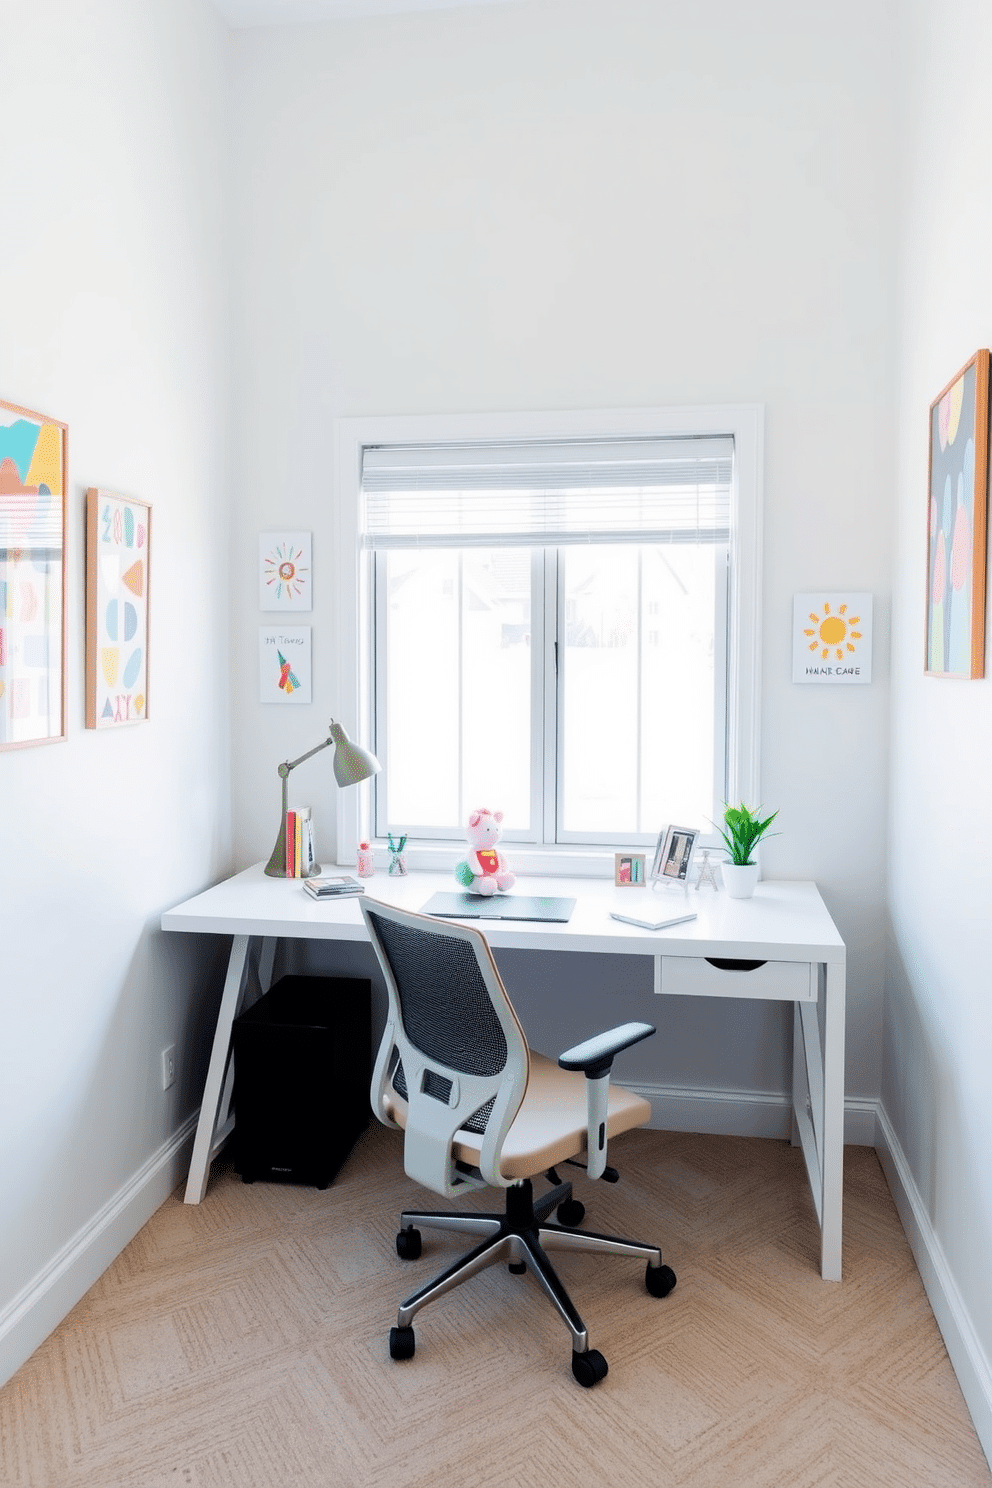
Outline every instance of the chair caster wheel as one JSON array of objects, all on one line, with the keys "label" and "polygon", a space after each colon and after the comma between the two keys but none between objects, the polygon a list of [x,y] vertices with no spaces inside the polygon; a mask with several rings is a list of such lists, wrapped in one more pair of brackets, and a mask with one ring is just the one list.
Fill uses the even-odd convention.
[{"label": "chair caster wheel", "polygon": [[585,1215],[585,1206],[579,1201],[575,1199],[569,1199],[560,1204],[555,1212],[558,1222],[564,1226],[572,1228],[580,1225]]},{"label": "chair caster wheel", "polygon": [[517,1262],[512,1261],[508,1263],[508,1272],[519,1275],[525,1274],[527,1269],[526,1262],[521,1261]]},{"label": "chair caster wheel", "polygon": [[389,1347],[390,1357],[394,1360],[402,1360],[412,1358],[415,1352],[415,1337],[413,1327],[391,1327],[389,1338]]},{"label": "chair caster wheel", "polygon": [[668,1266],[653,1267],[649,1264],[646,1269],[645,1280],[646,1287],[651,1296],[660,1297],[667,1296],[675,1287],[677,1279],[673,1270]]},{"label": "chair caster wheel", "polygon": [[608,1372],[608,1365],[604,1356],[598,1350],[589,1350],[584,1353],[572,1352],[572,1374],[579,1384],[586,1388],[590,1388],[604,1378]]},{"label": "chair caster wheel", "polygon": [[396,1238],[396,1250],[399,1257],[405,1260],[416,1260],[421,1256],[422,1246],[421,1232],[417,1229],[412,1227],[398,1232]]}]

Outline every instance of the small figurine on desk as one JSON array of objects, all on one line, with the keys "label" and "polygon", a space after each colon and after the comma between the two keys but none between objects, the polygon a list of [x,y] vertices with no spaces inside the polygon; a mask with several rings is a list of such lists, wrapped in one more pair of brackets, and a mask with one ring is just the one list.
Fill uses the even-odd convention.
[{"label": "small figurine on desk", "polygon": [[388,847],[390,855],[388,867],[389,876],[405,876],[408,872],[405,857],[405,849],[407,841],[407,834],[401,835],[396,843],[390,833],[388,839]]},{"label": "small figurine on desk", "polygon": [[357,857],[357,871],[359,878],[371,878],[374,874],[374,854],[369,842],[363,840],[359,845]]},{"label": "small figurine on desk", "polygon": [[509,868],[504,855],[495,848],[501,837],[503,811],[491,812],[485,807],[471,813],[466,831],[470,849],[467,859],[456,864],[455,876],[459,884],[471,893],[488,896],[511,889],[516,877]]}]

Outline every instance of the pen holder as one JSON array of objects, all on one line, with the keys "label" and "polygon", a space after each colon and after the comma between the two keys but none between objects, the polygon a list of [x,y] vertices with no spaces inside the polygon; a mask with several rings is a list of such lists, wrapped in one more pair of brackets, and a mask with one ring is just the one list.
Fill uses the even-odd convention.
[{"label": "pen holder", "polygon": [[388,868],[388,876],[406,876],[407,870],[405,851],[407,840],[406,833],[399,837],[398,841],[394,842],[393,836],[389,833],[388,840],[389,857]]}]

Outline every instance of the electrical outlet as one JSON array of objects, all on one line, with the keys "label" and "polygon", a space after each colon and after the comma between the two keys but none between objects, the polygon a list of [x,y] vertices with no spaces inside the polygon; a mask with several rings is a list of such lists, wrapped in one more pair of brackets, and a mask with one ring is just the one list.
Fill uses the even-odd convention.
[{"label": "electrical outlet", "polygon": [[162,1049],[161,1060],[162,1090],[167,1090],[174,1084],[176,1075],[176,1050],[174,1044]]}]

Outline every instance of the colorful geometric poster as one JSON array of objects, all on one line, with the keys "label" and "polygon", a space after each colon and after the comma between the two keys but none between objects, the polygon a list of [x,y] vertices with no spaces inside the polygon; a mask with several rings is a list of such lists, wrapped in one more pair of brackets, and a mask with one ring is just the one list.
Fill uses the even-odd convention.
[{"label": "colorful geometric poster", "polygon": [[12,747],[64,737],[64,552],[67,425],[12,405],[0,403],[0,747]]},{"label": "colorful geometric poster", "polygon": [[260,702],[267,703],[303,705],[311,703],[311,627],[261,627],[259,631]]},{"label": "colorful geometric poster", "polygon": [[984,673],[986,518],[988,463],[989,385],[989,351],[980,350],[931,406],[927,571],[926,673],[936,676],[979,679]]},{"label": "colorful geometric poster", "polygon": [[102,729],[142,722],[148,718],[148,625],[151,506],[95,487],[87,490],[87,622],[86,645],[86,727]]},{"label": "colorful geometric poster", "polygon": [[312,606],[311,535],[308,531],[283,533],[262,533],[259,542],[259,606],[262,610],[297,611],[310,611]]},{"label": "colorful geometric poster", "polygon": [[799,683],[830,684],[866,684],[871,682],[873,597],[870,593],[830,593],[820,591],[795,595],[793,623],[793,681]]}]

